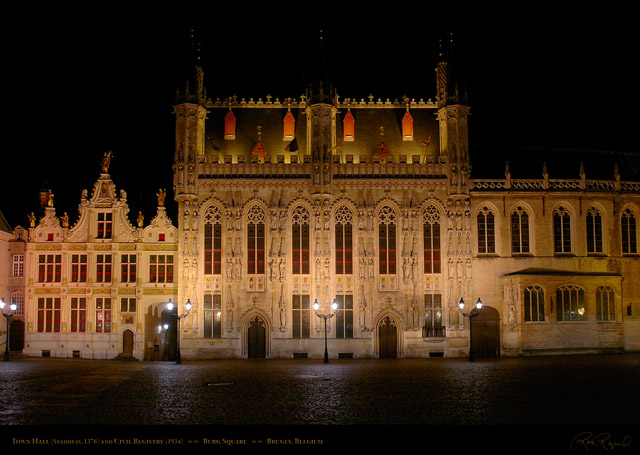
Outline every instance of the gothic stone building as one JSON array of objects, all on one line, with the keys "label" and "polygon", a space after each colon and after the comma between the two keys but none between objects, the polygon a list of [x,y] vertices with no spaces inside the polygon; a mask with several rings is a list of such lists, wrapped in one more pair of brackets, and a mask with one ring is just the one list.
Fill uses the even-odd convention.
[{"label": "gothic stone building", "polygon": [[[320,358],[324,351],[325,321],[316,315],[313,305],[317,300],[320,314],[336,313],[326,323],[330,357],[431,357],[468,355],[471,323],[475,355],[487,357],[555,352],[614,352],[639,348],[640,284],[632,278],[640,276],[637,223],[640,212],[640,183],[621,180],[618,173],[609,180],[587,180],[584,172],[576,179],[550,179],[546,171],[537,179],[504,178],[491,180],[471,177],[468,134],[469,109],[449,87],[445,62],[436,67],[436,100],[346,100],[319,90],[298,99],[206,99],[201,76],[194,94],[184,93],[176,104],[175,198],[178,203],[178,302],[194,304],[181,334],[183,356],[194,358]],[[479,315],[469,320],[457,307],[462,298],[469,314],[480,297],[484,305]]]},{"label": "gothic stone building", "polygon": [[[148,227],[130,225],[125,193],[117,195],[105,164],[91,197],[83,191],[78,222],[71,228],[65,218],[56,216],[52,198],[43,218],[30,225],[26,250],[26,352],[31,355],[102,358],[132,356],[141,359],[173,358],[177,327],[183,358],[322,358],[324,350],[325,321],[316,315],[313,304],[318,301],[318,314],[334,314],[325,322],[329,356],[362,358],[467,356],[471,341],[476,356],[490,357],[562,352],[615,352],[640,349],[640,264],[637,222],[640,211],[640,184],[613,172],[610,179],[550,178],[545,167],[538,178],[512,178],[508,169],[501,179],[488,179],[471,173],[468,133],[469,108],[449,88],[445,63],[436,67],[436,100],[343,99],[318,89],[299,99],[206,99],[200,76],[194,93],[183,92],[175,105],[176,135],[174,166],[174,195],[178,205],[177,229],[166,216],[161,200],[156,217]],[[485,306],[471,320],[457,307],[462,298],[467,315],[480,297]],[[177,313],[166,309],[169,299],[178,304]],[[158,328],[170,321],[168,331]]]}]

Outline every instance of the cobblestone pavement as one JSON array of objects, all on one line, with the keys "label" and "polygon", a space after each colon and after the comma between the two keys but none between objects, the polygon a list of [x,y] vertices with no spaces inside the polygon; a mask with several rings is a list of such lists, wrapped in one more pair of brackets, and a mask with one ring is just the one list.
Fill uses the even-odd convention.
[{"label": "cobblestone pavement", "polygon": [[640,354],[620,354],[488,359],[471,362],[465,359],[336,359],[327,364],[311,359],[186,361],[182,363],[30,358],[18,357],[0,363],[0,421],[3,425],[126,426],[154,425],[197,426],[266,426],[295,425],[304,433],[317,426],[387,426],[556,425],[635,426],[640,424]]}]

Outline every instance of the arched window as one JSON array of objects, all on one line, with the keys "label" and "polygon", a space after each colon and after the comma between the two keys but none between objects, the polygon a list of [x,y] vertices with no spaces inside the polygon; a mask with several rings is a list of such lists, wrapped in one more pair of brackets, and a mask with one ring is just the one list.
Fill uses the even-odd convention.
[{"label": "arched window", "polygon": [[603,253],[602,219],[600,212],[597,208],[593,207],[587,211],[586,219],[587,243],[587,253]]},{"label": "arched window", "polygon": [[220,210],[215,206],[211,206],[206,210],[204,218],[204,273],[217,275],[221,274],[222,242],[222,215]]},{"label": "arched window", "polygon": [[310,218],[307,210],[302,206],[297,206],[292,213],[292,254],[293,274],[309,274],[309,238],[310,234],[309,223]]},{"label": "arched window", "polygon": [[554,211],[554,251],[557,253],[567,253],[571,252],[571,216],[568,210],[565,207],[561,206]]},{"label": "arched window", "polygon": [[424,264],[424,273],[441,273],[441,248],[440,213],[435,205],[430,205],[425,208],[423,216]]},{"label": "arched window", "polygon": [[532,285],[527,287],[524,292],[524,318],[525,322],[541,322],[545,320],[545,304],[544,291],[541,287]]},{"label": "arched window", "polygon": [[336,274],[353,274],[353,238],[352,234],[353,224],[353,214],[346,205],[342,204],[335,210],[335,239],[336,261]]},{"label": "arched window", "polygon": [[585,321],[584,289],[575,286],[562,286],[556,290],[556,298],[557,320],[561,322],[580,321]]},{"label": "arched window", "polygon": [[512,247],[512,253],[530,253],[529,227],[529,216],[526,210],[522,207],[518,206],[514,210],[511,215],[511,225]]},{"label": "arched window", "polygon": [[615,321],[614,293],[611,287],[604,287],[600,286],[596,291],[596,317],[598,321]]},{"label": "arched window", "polygon": [[390,206],[384,206],[380,211],[378,219],[379,225],[379,274],[396,274],[396,214]]},{"label": "arched window", "polygon": [[10,301],[11,303],[15,303],[17,306],[15,313],[16,314],[24,314],[24,295],[23,291],[17,290],[13,292],[12,292],[10,296]]},{"label": "arched window", "polygon": [[621,223],[622,248],[622,252],[628,254],[634,254],[638,252],[637,247],[637,240],[636,219],[635,214],[628,208],[622,212]]},{"label": "arched window", "polygon": [[265,214],[261,207],[257,205],[253,205],[248,211],[247,218],[247,268],[248,274],[265,274]]},{"label": "arched window", "polygon": [[477,216],[478,240],[478,253],[480,254],[495,253],[495,217],[493,213],[489,208],[485,206],[480,211]]}]

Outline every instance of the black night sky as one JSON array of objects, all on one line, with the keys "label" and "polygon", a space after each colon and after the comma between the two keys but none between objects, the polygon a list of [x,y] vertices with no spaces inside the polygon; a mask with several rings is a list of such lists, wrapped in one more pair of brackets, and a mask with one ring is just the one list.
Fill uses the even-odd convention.
[{"label": "black night sky", "polygon": [[[471,106],[470,138],[475,170],[494,168],[499,179],[504,172],[503,150],[521,150],[523,155],[597,150],[637,153],[630,140],[635,128],[628,113],[637,98],[629,56],[634,38],[630,12],[534,10],[482,10],[469,12],[458,22],[449,11],[408,11],[376,7],[324,8],[321,15],[290,8],[283,12],[250,6],[206,9],[181,3],[187,14],[174,13],[175,6],[138,13],[126,8],[79,10],[21,8],[12,16],[12,25],[3,29],[4,89],[3,180],[0,207],[12,226],[27,225],[26,214],[38,209],[38,189],[51,186],[58,215],[66,211],[74,223],[82,189],[91,189],[98,176],[103,152],[113,151],[110,173],[117,187],[127,190],[131,217],[141,209],[149,221],[154,215],[157,188],[172,189],[173,127],[172,108],[176,89],[182,82],[189,55],[189,29],[195,27],[209,97],[300,97],[312,78],[316,67],[319,30],[323,30],[328,76],[341,97],[362,98],[435,98],[435,66],[438,60],[438,39],[448,42],[453,32],[456,65]],[[176,205],[168,203],[170,215]]]}]

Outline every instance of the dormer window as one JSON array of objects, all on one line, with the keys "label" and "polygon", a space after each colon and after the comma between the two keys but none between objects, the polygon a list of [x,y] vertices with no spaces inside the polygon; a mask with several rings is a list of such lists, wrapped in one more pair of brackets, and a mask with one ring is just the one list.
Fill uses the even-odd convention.
[{"label": "dormer window", "polygon": [[402,121],[403,141],[413,141],[413,119],[411,115],[407,109]]},{"label": "dormer window", "polygon": [[353,141],[355,136],[354,132],[355,128],[355,121],[349,109],[343,120],[343,141]]},{"label": "dormer window", "polygon": [[112,213],[108,212],[104,212],[102,213],[98,213],[97,223],[98,227],[97,238],[102,239],[108,239],[112,238]]},{"label": "dormer window", "polygon": [[295,119],[292,114],[290,110],[288,110],[283,120],[283,140],[292,140],[295,135]]},{"label": "dormer window", "polygon": [[225,121],[224,136],[225,140],[234,140],[236,133],[236,118],[230,108],[225,117]]}]

